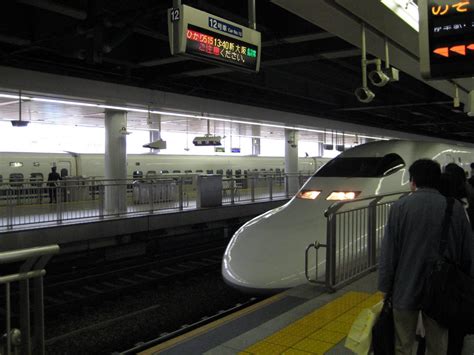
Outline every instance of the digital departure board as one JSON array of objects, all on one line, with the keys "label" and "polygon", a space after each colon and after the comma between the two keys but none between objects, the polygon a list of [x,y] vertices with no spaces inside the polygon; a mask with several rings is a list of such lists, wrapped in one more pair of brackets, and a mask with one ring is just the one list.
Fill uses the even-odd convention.
[{"label": "digital departure board", "polygon": [[454,1],[456,0],[418,0],[420,19],[420,66],[422,76],[427,79],[434,79],[468,77],[474,77],[474,0]]},{"label": "digital departure board", "polygon": [[189,56],[201,60],[220,65],[230,66],[236,69],[254,72],[258,72],[260,64],[260,58],[261,36],[259,32],[207,13],[190,7],[186,5],[182,5],[178,8],[168,9],[169,19],[168,24],[171,53]]}]

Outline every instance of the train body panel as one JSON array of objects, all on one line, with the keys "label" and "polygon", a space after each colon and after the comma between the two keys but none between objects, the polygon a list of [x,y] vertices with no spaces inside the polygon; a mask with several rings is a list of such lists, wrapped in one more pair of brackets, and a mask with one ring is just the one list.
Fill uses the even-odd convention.
[{"label": "train body panel", "polygon": [[[335,201],[326,200],[331,193],[345,191],[358,193],[357,198],[394,193],[402,191],[409,191],[409,177],[408,168],[416,159],[427,158],[437,160],[441,166],[454,162],[458,164],[468,171],[470,162],[474,162],[474,149],[444,144],[401,141],[386,141],[365,144],[346,151],[320,169],[304,184],[299,193],[284,205],[257,217],[243,225],[233,236],[224,254],[222,268],[223,279],[233,287],[249,292],[274,292],[299,285],[307,282],[305,275],[305,251],[307,246],[316,241],[326,244],[327,223],[324,213]],[[299,196],[306,191],[319,191],[319,195],[314,199],[304,199]],[[325,271],[325,258],[319,259],[318,276],[322,277]]]},{"label": "train body panel", "polygon": [[[224,156],[199,156],[152,154],[128,154],[127,159],[127,176],[131,178],[136,170],[142,172],[143,176],[164,173],[217,173],[220,169],[225,175],[227,170],[231,170],[234,175],[236,170],[259,171],[284,171],[285,163],[285,157]],[[105,174],[104,169],[104,154],[34,153],[0,152],[0,182],[9,182],[11,176],[15,182],[20,181],[24,182],[42,180],[46,180],[52,166],[57,166],[59,172],[66,176],[77,176],[103,178]],[[311,158],[299,158],[299,171],[311,175],[317,168],[329,160],[324,158]]]}]

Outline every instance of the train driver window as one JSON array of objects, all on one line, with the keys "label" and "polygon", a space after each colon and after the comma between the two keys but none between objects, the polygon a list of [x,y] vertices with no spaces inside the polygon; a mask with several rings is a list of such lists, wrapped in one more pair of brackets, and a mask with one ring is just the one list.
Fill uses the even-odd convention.
[{"label": "train driver window", "polygon": [[391,153],[384,156],[378,165],[378,174],[381,176],[386,176],[394,173],[399,170],[405,166],[405,164],[403,160],[399,155],[394,153]]},{"label": "train driver window", "polygon": [[394,173],[405,166],[403,159],[398,155],[393,152],[382,157],[348,157],[332,159],[316,172],[314,176],[325,177],[380,177],[389,175]]}]

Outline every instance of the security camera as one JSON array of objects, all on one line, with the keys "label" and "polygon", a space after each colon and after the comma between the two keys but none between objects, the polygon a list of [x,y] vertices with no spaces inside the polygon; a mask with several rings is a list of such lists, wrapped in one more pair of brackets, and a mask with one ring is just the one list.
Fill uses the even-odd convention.
[{"label": "security camera", "polygon": [[387,68],[382,70],[378,69],[369,73],[368,77],[372,84],[379,87],[385,86],[387,83],[397,81],[399,80],[399,73],[398,69],[391,67],[392,68]]},{"label": "security camera", "polygon": [[363,103],[369,103],[374,99],[375,95],[369,88],[365,87],[359,87],[354,92],[358,100]]},{"label": "security camera", "polygon": [[382,71],[377,70],[370,72],[368,75],[368,77],[372,84],[379,87],[385,86],[390,80],[390,78]]}]

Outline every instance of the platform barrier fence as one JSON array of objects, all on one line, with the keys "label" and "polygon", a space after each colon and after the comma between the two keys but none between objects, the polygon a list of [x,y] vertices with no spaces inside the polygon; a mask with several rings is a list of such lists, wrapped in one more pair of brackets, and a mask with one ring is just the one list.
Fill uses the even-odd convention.
[{"label": "platform barrier fence", "polygon": [[[54,182],[28,181],[0,183],[0,228],[11,228],[18,226],[37,225],[43,223],[60,223],[73,220],[86,220],[131,215],[141,213],[151,213],[164,210],[176,211],[196,207],[197,185],[197,174],[162,174],[147,178],[119,180],[109,180],[92,178],[70,177]],[[215,206],[288,198],[293,197],[288,188],[288,178],[296,178],[299,182],[298,188],[307,180],[310,174],[288,174],[264,172],[251,172],[233,176],[222,176],[222,202]]]},{"label": "platform barrier fence", "polygon": [[[408,192],[400,192],[383,195],[375,196],[355,200],[336,202],[326,210],[325,215],[327,222],[327,230],[325,244],[316,241],[307,247],[305,257],[306,276],[309,282],[323,285],[332,290],[339,288],[375,269],[377,265],[382,240],[391,205],[400,198],[408,194]],[[314,259],[310,259],[310,255],[314,255]],[[325,249],[323,255],[321,248]]]}]

